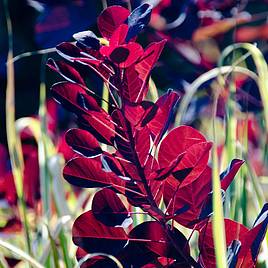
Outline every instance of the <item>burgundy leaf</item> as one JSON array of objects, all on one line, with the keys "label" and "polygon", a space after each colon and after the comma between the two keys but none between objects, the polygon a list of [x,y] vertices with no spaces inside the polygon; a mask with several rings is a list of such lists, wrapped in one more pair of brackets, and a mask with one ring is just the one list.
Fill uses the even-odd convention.
[{"label": "burgundy leaf", "polygon": [[210,142],[206,142],[204,137],[196,130],[190,127],[185,126],[181,126],[172,130],[163,140],[160,145],[158,156],[160,168],[166,167],[170,162],[174,161],[181,153],[185,153],[182,159],[172,173],[172,176],[177,180],[181,187],[185,186],[198,178],[206,167],[208,161],[209,155],[209,150],[211,149],[212,143]]},{"label": "burgundy leaf", "polygon": [[124,73],[124,77],[122,85],[121,84],[122,97],[130,102],[135,103],[139,103],[144,100],[145,94],[145,90],[142,86],[142,81],[138,76],[138,74],[136,70],[135,71],[135,66],[130,66],[130,67],[126,69]]},{"label": "burgundy leaf", "polygon": [[[204,267],[212,267],[210,268],[216,267],[214,248],[213,236],[212,233],[212,224],[210,221],[207,225],[203,227],[200,233],[198,242],[200,253],[200,260],[198,260],[206,266]],[[228,246],[233,242],[231,241],[236,240],[241,241],[242,237],[248,232],[247,228],[241,224],[234,221],[233,220],[225,219],[224,221],[225,225],[226,241],[226,245]],[[247,267],[252,267],[250,266],[244,266]],[[241,253],[242,249],[242,247],[240,251]]]},{"label": "burgundy leaf", "polygon": [[135,147],[139,160],[140,163],[142,167],[144,166],[148,159],[150,150],[150,132],[148,128],[146,126],[139,131],[136,132],[135,141]]},{"label": "burgundy leaf", "polygon": [[125,228],[126,228],[132,223],[132,219],[128,216],[128,211],[125,206],[117,195],[116,193],[109,189],[102,189],[95,194],[92,203],[92,211],[96,219],[102,223],[108,226],[121,226]]},{"label": "burgundy leaf", "polygon": [[113,145],[113,141],[114,137],[117,133],[114,128],[114,124],[112,120],[111,119],[110,115],[104,113],[94,112],[89,113],[91,114],[86,114],[81,116],[78,121],[79,126],[89,131],[101,142],[105,143],[109,145]]},{"label": "burgundy leaf", "polygon": [[75,59],[73,58],[81,57],[81,49],[72,44],[67,42],[64,42],[56,46],[57,53],[64,58],[69,61],[73,61]]},{"label": "burgundy leaf", "polygon": [[181,187],[183,187],[191,183],[199,177],[205,169],[207,165],[209,157],[209,152],[212,146],[212,142],[203,142],[201,143],[195,144],[190,147],[185,153],[185,154],[182,159],[179,163],[177,167],[173,170],[172,175],[175,179],[181,182],[180,188]]},{"label": "burgundy leaf", "polygon": [[184,226],[189,227],[193,227],[191,223],[195,220],[199,218],[204,202],[208,195],[211,190],[211,168],[207,167],[202,173],[196,180],[189,184],[184,187],[179,187],[179,184],[175,180],[170,178],[165,183],[163,196],[164,198],[164,202],[167,208],[168,213],[179,223]]},{"label": "burgundy leaf", "polygon": [[13,257],[8,257],[6,256],[4,257],[7,263],[9,268],[12,268],[18,266],[16,265],[22,261],[19,259],[17,259]]},{"label": "burgundy leaf", "polygon": [[32,146],[30,146],[31,150],[27,156],[24,153],[24,173],[23,171],[24,196],[26,203],[29,207],[35,208],[37,204],[37,202],[40,198],[40,190],[39,171],[38,152],[36,147]]},{"label": "burgundy leaf", "polygon": [[84,250],[89,253],[94,253],[98,252],[110,254],[114,255],[118,253],[124,246],[127,242],[128,238],[123,228],[119,227],[109,227],[103,224],[94,217],[92,211],[88,211],[79,216],[75,221],[72,230],[73,242]]},{"label": "burgundy leaf", "polygon": [[114,48],[124,44],[125,42],[126,34],[127,36],[128,26],[126,24],[122,24],[116,29],[112,35],[112,36],[109,43],[109,47],[110,47]]},{"label": "burgundy leaf", "polygon": [[102,153],[102,151],[96,138],[91,134],[87,131],[80,129],[70,129],[65,135],[65,139],[67,143],[74,151],[79,153],[87,157],[95,156]]},{"label": "burgundy leaf", "polygon": [[137,127],[138,124],[142,122],[141,121],[155,105],[155,104],[149,101],[144,101],[139,104],[125,102],[124,113],[124,114],[126,118],[133,126]]},{"label": "burgundy leaf", "polygon": [[122,165],[120,161],[121,160],[115,159],[117,158],[112,155],[111,156],[108,152],[104,152],[100,157],[102,164],[104,170],[109,172],[110,171],[114,172],[117,175],[124,179],[124,168],[123,170]]},{"label": "burgundy leaf", "polygon": [[[226,243],[229,248],[235,239],[241,245],[235,259],[236,265],[235,267],[255,267],[259,250],[267,229],[268,220],[267,213],[268,207],[266,203],[261,212],[254,223],[254,227],[250,230],[241,224],[231,220],[225,218]],[[212,232],[212,226],[211,221],[208,225],[203,227],[200,234],[199,239],[199,248],[201,253],[200,260],[206,267],[216,267],[215,260],[213,239]]]},{"label": "burgundy leaf", "polygon": [[128,201],[132,206],[144,208],[146,206],[150,206],[150,204],[147,197],[147,194],[144,194],[143,192],[137,184],[132,181],[127,181],[126,183],[126,187],[129,189],[131,189],[131,191],[126,192],[126,194]]},{"label": "burgundy leaf", "polygon": [[129,234],[130,241],[128,246],[132,256],[131,255],[132,262],[135,261],[139,263],[144,262],[141,257],[149,257],[152,259],[158,257],[164,257],[173,258],[177,260],[177,262],[184,263],[185,267],[189,267],[187,261],[191,259],[189,253],[190,251],[187,239],[184,237],[185,236],[174,227],[172,231],[168,229],[166,231],[164,228],[159,222],[153,221],[148,221],[150,222],[145,222],[135,227]]},{"label": "burgundy leaf", "polygon": [[85,89],[77,84],[66,82],[62,82],[54,85],[51,90],[54,97],[57,101],[61,103],[64,107],[80,116],[79,123],[86,128],[89,124],[90,127],[89,132],[92,128],[96,131],[92,134],[97,134],[103,139],[99,140],[108,144],[113,144],[112,140],[115,135],[114,125],[111,119],[110,115],[101,108],[99,106],[94,98],[86,94]]},{"label": "burgundy leaf", "polygon": [[[89,267],[96,268],[118,268],[117,264],[109,258],[104,257],[104,256],[99,255],[93,257],[91,256],[78,267],[85,268],[91,268]],[[88,256],[88,253],[83,250],[82,248],[78,247],[76,254],[76,257],[78,261],[82,259],[84,257]]]},{"label": "burgundy leaf", "polygon": [[82,157],[78,157],[68,161],[63,170],[63,174],[65,179],[70,183],[76,186],[81,187],[87,188],[102,187],[110,187],[119,191],[120,192],[124,193],[125,189],[125,184],[124,180],[119,178],[117,175],[112,172],[107,172],[103,170],[101,162],[99,158],[95,159]]},{"label": "burgundy leaf", "polygon": [[199,132],[193,128],[188,126],[180,126],[167,133],[169,134],[165,137],[161,143],[159,150],[158,158],[160,166],[161,167],[165,167],[169,165],[171,161],[172,161],[177,158],[177,156],[183,152],[184,152],[189,149],[189,147],[195,144],[203,142],[207,142],[204,136]]},{"label": "burgundy leaf", "polygon": [[166,42],[166,40],[162,40],[162,41],[155,43],[150,44],[145,50],[145,51],[139,62],[135,65],[135,68],[138,73],[139,77],[143,82],[143,83],[147,83],[148,81],[148,79],[152,69],[157,61],[163,49]]},{"label": "burgundy leaf", "polygon": [[[179,96],[176,92],[172,91],[167,91],[169,92],[165,94],[159,98],[155,104],[157,106],[157,110],[153,118],[147,123],[146,124],[151,131],[153,135],[155,138],[155,144],[157,145],[159,141],[162,137],[168,128],[173,115],[174,115],[174,109],[176,106],[177,101],[178,103]],[[143,126],[144,124],[144,120],[146,123],[149,119],[144,119],[142,123]]]},{"label": "burgundy leaf", "polygon": [[52,58],[48,59],[47,64],[51,69],[57,72],[64,78],[70,82],[75,83],[77,83],[85,86],[85,83],[83,79],[77,70],[73,67],[63,61],[54,61]]},{"label": "burgundy leaf", "polygon": [[[115,142],[117,150],[125,159],[133,163],[135,163],[138,159],[137,160],[137,155],[134,146],[134,142],[129,124],[129,123],[125,118],[121,111],[117,110],[112,113],[112,117],[116,124],[116,131],[121,135],[116,135],[115,138]],[[132,138],[131,140],[128,138]]]},{"label": "burgundy leaf", "polygon": [[86,95],[86,90],[82,87],[79,85],[75,83],[65,82],[61,82],[54,84],[51,89],[52,94],[56,101],[62,104],[64,107],[72,112],[77,113],[87,113],[89,108],[92,110],[100,111],[101,109],[94,98],[88,95]]},{"label": "burgundy leaf", "polygon": [[125,44],[118,46],[115,47],[111,46],[105,46],[100,49],[101,54],[104,56],[108,57],[113,63],[117,65],[121,68],[126,68],[130,66],[134,63],[138,61],[138,60],[143,54],[143,50],[141,46],[137,43],[131,42],[132,43]]},{"label": "burgundy leaf", "polygon": [[113,33],[119,26],[125,22],[130,13],[129,10],[120,6],[112,6],[107,8],[102,12],[98,18],[97,22],[100,33],[101,31],[102,36],[108,39],[110,39]]},{"label": "burgundy leaf", "polygon": [[268,219],[268,203],[267,203],[263,206],[262,210],[255,221],[252,229],[247,232],[241,239],[242,246],[238,256],[238,263],[243,267],[253,267],[256,265],[258,254],[260,250],[261,245],[267,231]]},{"label": "burgundy leaf", "polygon": [[[177,159],[173,160],[168,167],[163,168],[159,168],[158,162],[156,165],[156,160],[151,160],[154,161],[153,166],[151,166],[150,173],[149,175],[148,173],[148,180],[164,180],[173,173],[174,170],[179,164],[183,158],[185,154],[185,152],[181,153],[183,154],[178,155]],[[147,167],[149,165],[148,163]],[[149,171],[147,170],[146,170],[147,172]]]},{"label": "burgundy leaf", "polygon": [[228,268],[235,268],[238,260],[238,255],[241,248],[241,242],[238,240],[233,240],[229,246],[227,248],[227,262]]},{"label": "burgundy leaf", "polygon": [[7,172],[7,173],[3,175],[0,179],[0,199],[5,199],[10,206],[15,205],[17,202],[17,195],[16,188],[13,175],[12,172]]},{"label": "burgundy leaf", "polygon": [[114,70],[111,66],[111,65],[106,62],[104,62],[104,58],[98,51],[98,58],[93,57],[91,56],[92,54],[94,55],[96,54],[92,52],[96,52],[91,49],[90,52],[87,53],[87,57],[83,58],[79,57],[80,58],[74,58],[74,61],[84,65],[88,67],[98,74],[105,82],[109,83],[109,80],[111,76],[115,74]]},{"label": "burgundy leaf", "polygon": [[233,159],[229,166],[225,171],[220,174],[221,183],[221,187],[225,192],[226,190],[232,181],[239,170],[241,166],[244,162],[243,160],[237,159]]}]

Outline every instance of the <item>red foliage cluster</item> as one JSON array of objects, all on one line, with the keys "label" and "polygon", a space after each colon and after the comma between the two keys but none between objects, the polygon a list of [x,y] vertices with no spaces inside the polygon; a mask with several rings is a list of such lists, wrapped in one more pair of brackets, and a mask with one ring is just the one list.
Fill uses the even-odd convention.
[{"label": "red foliage cluster", "polygon": [[[98,20],[99,30],[106,41],[101,42],[91,31],[75,34],[76,44],[62,43],[57,47],[58,53],[70,62],[49,60],[48,66],[63,76],[68,81],[55,84],[52,88],[53,97],[66,108],[77,115],[78,128],[69,130],[66,134],[66,141],[73,150],[81,155],[70,160],[63,170],[64,178],[73,185],[85,188],[102,187],[93,198],[92,209],[76,219],[73,228],[73,241],[78,247],[77,256],[79,260],[88,253],[100,252],[114,255],[127,267],[215,267],[215,261],[210,218],[212,214],[212,201],[211,169],[208,165],[209,154],[212,144],[198,131],[188,126],[179,126],[168,132],[180,96],[171,90],[162,96],[154,103],[145,99],[148,89],[149,76],[162,51],[165,41],[154,43],[144,49],[136,41],[136,36],[150,20],[151,5],[143,4],[131,13],[122,7],[112,6],[103,11]],[[254,267],[267,226],[267,206],[264,207],[251,230],[231,220],[225,220],[229,267]],[[86,72],[88,68],[93,69],[103,80],[109,90],[109,112],[105,111],[98,103],[102,98],[86,86]],[[198,260],[194,260],[190,253],[189,240],[173,225],[174,221],[186,227],[200,232],[199,245],[200,255]],[[225,192],[242,164],[242,160],[235,159],[221,175],[222,196],[224,201]],[[131,207],[140,207],[151,219],[133,227]],[[100,256],[84,263],[83,267],[114,267],[112,261]],[[104,150],[100,143],[107,144],[110,150]],[[162,208],[161,199],[165,204],[165,212]]]}]

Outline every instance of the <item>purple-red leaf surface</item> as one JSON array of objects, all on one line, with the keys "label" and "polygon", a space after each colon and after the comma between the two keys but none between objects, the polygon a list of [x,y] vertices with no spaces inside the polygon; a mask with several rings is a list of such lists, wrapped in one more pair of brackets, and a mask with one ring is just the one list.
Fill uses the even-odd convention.
[{"label": "purple-red leaf surface", "polygon": [[85,84],[84,80],[76,69],[63,61],[54,61],[52,58],[48,59],[47,64],[51,69],[57,72],[64,78],[70,82],[75,83],[77,83],[85,86]]},{"label": "purple-red leaf surface", "polygon": [[[225,218],[226,244],[228,248],[234,240],[240,241],[241,245],[236,257],[236,267],[255,267],[257,259],[258,254],[263,240],[267,230],[268,220],[268,206],[266,203],[256,220],[252,229],[248,229],[241,224],[231,220]],[[208,225],[203,227],[200,233],[199,240],[199,249],[201,253],[200,258],[200,262],[204,264],[207,267],[216,267],[215,260],[213,239],[212,232],[212,225],[210,221]]]},{"label": "purple-red leaf surface", "polygon": [[70,183],[76,186],[85,188],[104,187],[108,186],[119,191],[120,192],[124,193],[125,189],[125,184],[124,180],[119,178],[115,173],[104,170],[100,158],[95,159],[83,157],[78,157],[70,160],[65,166],[63,170],[63,174],[65,179]]},{"label": "purple-red leaf surface", "polygon": [[87,94],[85,89],[79,85],[74,83],[66,82],[61,82],[54,85],[51,90],[54,98],[64,106],[68,110],[75,113],[80,116],[78,121],[85,127],[89,126],[95,130],[99,135],[105,143],[112,144],[112,140],[115,135],[114,129],[114,125],[109,114],[104,111],[97,103],[95,99],[91,96]]},{"label": "purple-red leaf surface", "polygon": [[189,248],[188,242],[184,235],[175,228],[174,227],[172,231],[163,227],[159,222],[153,221],[149,221],[141,224],[135,227],[129,234],[130,241],[128,245],[129,249],[129,253],[131,261],[137,265],[143,265],[150,261],[159,257],[165,257],[173,259],[176,259],[178,263],[182,263],[186,266],[183,267],[189,267],[187,263],[189,256],[190,249]]},{"label": "purple-red leaf surface", "polygon": [[148,78],[150,74],[152,69],[156,63],[163,49],[166,42],[166,40],[162,40],[162,41],[155,43],[150,44],[145,50],[145,51],[139,62],[135,65],[135,68],[138,73],[140,78],[144,83],[148,81]]},{"label": "purple-red leaf surface", "polygon": [[109,189],[102,189],[95,194],[93,198],[92,205],[92,211],[96,219],[100,221],[102,223],[108,226],[121,226],[125,228],[129,226],[132,222],[132,221],[128,214],[128,211],[125,206],[117,195],[116,193]]},{"label": "purple-red leaf surface", "polygon": [[98,155],[102,153],[102,151],[99,144],[97,140],[92,134],[87,131],[81,129],[73,128],[66,132],[65,137],[65,139],[67,143],[74,151],[79,153],[87,157],[90,157]]},{"label": "purple-red leaf surface", "polygon": [[181,187],[172,179],[168,179],[165,184],[163,196],[164,198],[164,202],[167,208],[168,213],[179,223],[187,227],[193,227],[191,223],[195,220],[199,218],[203,205],[203,204],[211,190],[211,168],[207,167],[198,178],[190,184],[186,185],[185,187]]},{"label": "purple-red leaf surface", "polygon": [[243,160],[237,159],[233,159],[229,166],[225,171],[220,174],[221,183],[221,187],[225,192],[226,190],[233,180],[234,178],[241,166],[244,162]]},{"label": "purple-red leaf surface", "polygon": [[110,39],[114,31],[122,24],[126,21],[130,13],[129,10],[120,6],[112,6],[107,8],[102,12],[98,18],[97,22],[100,33],[101,31],[102,36],[108,39]]},{"label": "purple-red leaf surface", "polygon": [[76,245],[80,247],[89,253],[96,253],[100,252],[114,255],[121,251],[127,242],[128,238],[123,228],[119,227],[109,227],[103,224],[95,218],[92,211],[88,211],[79,216],[75,221],[73,227],[72,231],[73,241]]}]

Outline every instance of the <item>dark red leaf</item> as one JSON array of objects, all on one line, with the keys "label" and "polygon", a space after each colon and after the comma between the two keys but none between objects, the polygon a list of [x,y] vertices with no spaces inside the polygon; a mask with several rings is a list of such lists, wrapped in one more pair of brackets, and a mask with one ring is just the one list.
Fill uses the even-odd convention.
[{"label": "dark red leaf", "polygon": [[146,126],[139,131],[136,131],[135,142],[135,147],[139,161],[142,167],[145,165],[148,160],[149,156],[150,148],[150,132],[148,128]]},{"label": "dark red leaf", "polygon": [[100,51],[102,55],[108,57],[113,63],[117,65],[121,68],[126,68],[137,62],[139,58],[143,55],[143,50],[141,46],[137,43],[131,42],[131,43],[118,46],[115,47],[111,46],[101,47]]},{"label": "dark red leaf", "polygon": [[126,102],[125,105],[124,110],[124,114],[127,119],[133,126],[137,127],[137,126],[145,116],[155,105],[155,104],[149,101],[144,101],[139,104],[134,103],[130,103]]},{"label": "dark red leaf", "polygon": [[241,242],[238,240],[233,240],[229,246],[227,248],[227,262],[228,268],[235,268],[238,260],[238,255],[241,248]]},{"label": "dark red leaf", "polygon": [[179,126],[168,133],[168,134],[163,140],[161,143],[159,150],[158,159],[160,166],[161,167],[165,167],[169,165],[171,161],[172,161],[177,158],[177,156],[183,152],[184,152],[189,149],[189,147],[195,144],[199,143],[206,142],[206,140],[204,136],[199,132],[193,128],[188,126]]},{"label": "dark red leaf", "polygon": [[96,138],[91,134],[87,131],[80,129],[70,129],[65,135],[65,139],[68,145],[75,151],[87,157],[95,156],[102,153],[102,151]]},{"label": "dark red leaf", "polygon": [[202,142],[204,143],[200,143],[192,145],[185,153],[182,159],[179,163],[177,167],[173,170],[172,175],[175,179],[181,181],[181,183],[180,187],[183,187],[191,183],[199,177],[205,169],[207,165],[209,157],[209,152],[212,146],[212,142]]},{"label": "dark red leaf", "polygon": [[[212,267],[210,268],[216,267],[215,258],[214,247],[212,231],[212,224],[210,221],[207,225],[203,227],[200,233],[199,239],[198,243],[200,252],[200,262],[204,264],[206,268],[207,267]],[[226,244],[228,246],[233,242],[231,241],[236,240],[241,241],[241,240],[249,230],[246,227],[241,224],[234,221],[233,220],[225,219],[224,222],[225,222]],[[251,267],[249,266],[244,266],[247,267]],[[242,249],[243,248],[241,248],[240,253]]]},{"label": "dark red leaf", "polygon": [[[163,257],[173,258],[177,260],[177,262],[184,263],[186,268],[188,266],[187,261],[191,259],[189,253],[190,251],[187,239],[184,237],[185,236],[174,227],[172,231],[168,229],[166,231],[161,224],[155,221],[148,221],[150,222],[145,222],[135,227],[129,234],[130,241],[128,246],[130,251],[132,261],[141,264],[141,262],[145,262],[141,257],[150,257],[152,261],[152,259],[160,256]],[[177,251],[180,250],[180,252]]]},{"label": "dark red leaf", "polygon": [[267,231],[268,219],[268,203],[267,203],[263,206],[262,210],[255,221],[252,229],[247,232],[241,239],[242,246],[238,256],[238,264],[239,264],[243,265],[240,267],[254,267],[256,264],[261,245]]},{"label": "dark red leaf", "polygon": [[[150,44],[145,50],[145,51],[139,62],[135,65],[135,68],[138,73],[139,77],[143,82],[144,84],[148,82],[148,79],[152,69],[159,58],[160,55],[163,49],[166,42],[166,40],[162,40],[162,41],[155,43]],[[145,87],[145,85],[142,86]]]},{"label": "dark red leaf", "polygon": [[124,44],[125,42],[126,34],[127,36],[128,26],[126,24],[122,24],[116,29],[112,35],[112,36],[109,43],[109,47],[110,47],[114,48]]},{"label": "dark red leaf", "polygon": [[164,168],[177,157],[182,153],[185,153],[182,159],[179,163],[177,167],[172,171],[172,176],[177,180],[181,187],[183,187],[197,179],[206,168],[209,156],[209,150],[211,149],[212,143],[206,142],[204,137],[196,130],[190,127],[186,126],[181,126],[174,129],[165,137],[161,143],[158,155],[158,159],[160,168]]},{"label": "dark red leaf", "polygon": [[69,61],[73,61],[75,59],[73,58],[81,57],[81,49],[80,49],[74,45],[68,42],[64,42],[56,46],[57,53],[61,56]]},{"label": "dark red leaf", "polygon": [[154,137],[154,142],[156,146],[160,140],[161,139],[168,128],[173,115],[174,115],[174,110],[176,106],[177,101],[178,103],[179,96],[176,92],[172,91],[168,91],[168,92],[159,98],[155,104],[157,108],[157,110],[154,116],[154,118],[153,116],[149,122],[148,123],[148,118],[144,118],[142,124],[141,122],[142,127],[145,123],[147,125]]},{"label": "dark red leaf", "polygon": [[120,226],[126,228],[132,223],[132,220],[128,214],[128,211],[125,206],[117,195],[116,193],[109,189],[102,189],[95,194],[93,198],[92,205],[92,211],[96,219],[100,221],[102,223],[108,226]]},{"label": "dark red leaf", "polygon": [[99,141],[105,143],[109,145],[113,145],[113,141],[115,136],[117,133],[114,128],[114,124],[111,118],[108,114],[95,112],[91,112],[90,114],[86,114],[81,116],[78,121],[78,125],[92,133]]},{"label": "dark red leaf", "polygon": [[4,199],[10,205],[15,205],[17,202],[17,197],[16,188],[12,172],[10,171],[3,175],[0,179],[0,199]]},{"label": "dark red leaf", "polygon": [[184,187],[179,187],[179,184],[173,179],[168,179],[165,183],[163,196],[164,198],[164,202],[167,208],[168,213],[179,223],[184,226],[192,228],[192,222],[199,218],[204,202],[208,195],[211,190],[211,168],[207,167],[202,173],[196,180],[189,184]]},{"label": "dark red leaf", "polygon": [[121,163],[117,158],[112,155],[111,156],[108,152],[104,152],[101,156],[100,158],[102,162],[103,168],[106,171],[111,171],[115,173],[117,175],[121,177],[119,178],[125,179],[124,176],[124,170]]},{"label": "dark red leaf", "polygon": [[126,192],[126,195],[130,204],[136,207],[140,207],[144,208],[146,206],[150,206],[150,204],[147,197],[147,194],[144,194],[143,192],[137,184],[132,181],[127,181],[126,183],[126,187],[132,191],[130,191]]},{"label": "dark red leaf", "polygon": [[106,187],[108,186],[119,191],[120,192],[124,193],[125,189],[124,188],[125,184],[124,180],[119,178],[117,175],[112,172],[108,172],[103,170],[101,162],[99,158],[95,159],[82,157],[78,157],[68,161],[63,170],[63,174],[65,179],[70,183],[76,186],[87,188],[102,187]]},{"label": "dark red leaf", "polygon": [[[225,218],[226,243],[228,247],[233,243],[233,240],[237,240],[241,245],[237,254],[235,261],[237,263],[235,267],[254,267],[256,263],[258,254],[267,229],[268,219],[267,213],[268,209],[268,205],[265,204],[261,212],[254,223],[254,227],[250,230],[241,224],[231,220]],[[216,267],[215,262],[214,248],[212,232],[212,225],[211,221],[208,225],[203,227],[200,234],[199,239],[199,247],[201,254],[200,258],[200,262],[205,264],[206,267]]]},{"label": "dark red leaf", "polygon": [[10,268],[16,267],[19,262],[20,264],[21,260],[19,259],[17,259],[13,257],[6,257],[5,255],[5,259],[9,267]]},{"label": "dark red leaf", "polygon": [[98,111],[102,110],[101,109],[94,98],[88,95],[86,95],[86,89],[75,83],[65,82],[61,82],[54,84],[51,89],[52,94],[56,101],[62,104],[64,107],[72,112],[77,113],[88,113],[88,109]]},{"label": "dark red leaf", "polygon": [[124,157],[127,160],[133,163],[135,163],[138,161],[137,156],[137,154],[134,147],[135,146],[129,122],[127,121],[121,111],[117,110],[112,113],[112,117],[116,124],[116,131],[121,135],[116,135],[115,138],[115,142],[118,153]]},{"label": "dark red leaf", "polygon": [[112,6],[107,8],[102,12],[98,18],[97,22],[100,33],[101,31],[102,36],[108,39],[110,39],[113,33],[119,26],[125,22],[130,13],[129,10],[120,6]]},{"label": "dark red leaf", "polygon": [[[150,174],[148,174],[148,180],[164,180],[173,173],[174,170],[179,164],[183,158],[185,154],[184,152],[177,157],[177,159],[173,160],[168,167],[163,168],[159,168],[158,162],[156,165],[156,160],[152,160],[154,161],[153,166],[151,166]],[[149,165],[148,163],[147,167]],[[146,170],[147,172],[149,171],[147,170]]]},{"label": "dark red leaf", "polygon": [[223,172],[220,174],[221,184],[221,188],[225,191],[226,191],[228,187],[231,183],[235,176],[239,170],[241,166],[244,162],[243,160],[237,159],[233,159],[228,168]]},{"label": "dark red leaf", "polygon": [[75,221],[73,227],[72,232],[73,242],[84,250],[89,253],[105,253],[115,255],[122,250],[128,239],[128,238],[123,228],[119,227],[109,227],[103,224],[94,217],[92,211],[88,211],[79,216]]},{"label": "dark red leaf", "polygon": [[101,142],[104,142],[108,144],[113,144],[113,138],[115,135],[114,125],[111,119],[110,115],[101,108],[99,106],[95,99],[87,94],[84,88],[76,84],[68,82],[63,82],[53,85],[51,90],[54,97],[57,101],[61,103],[64,107],[80,116],[78,123],[85,127],[90,126],[89,132],[92,128],[96,131],[92,134],[98,134],[97,138],[99,138]]},{"label": "dark red leaf", "polygon": [[37,202],[40,198],[40,188],[39,173],[39,169],[38,152],[36,147],[32,146],[31,145],[31,150],[29,154],[26,156],[24,154],[24,171],[23,176],[24,176],[23,180],[24,186],[24,196],[26,203],[29,207],[35,208],[37,204]]},{"label": "dark red leaf", "polygon": [[70,82],[75,83],[77,83],[85,86],[85,83],[83,79],[77,70],[73,67],[63,61],[54,61],[52,58],[48,59],[47,64],[51,69],[57,72],[64,78]]},{"label": "dark red leaf", "polygon": [[145,88],[142,87],[142,81],[138,76],[138,74],[136,70],[135,71],[135,66],[130,66],[126,70],[125,69],[123,82],[121,86],[122,97],[130,102],[134,103],[138,103],[142,102],[145,96]]}]

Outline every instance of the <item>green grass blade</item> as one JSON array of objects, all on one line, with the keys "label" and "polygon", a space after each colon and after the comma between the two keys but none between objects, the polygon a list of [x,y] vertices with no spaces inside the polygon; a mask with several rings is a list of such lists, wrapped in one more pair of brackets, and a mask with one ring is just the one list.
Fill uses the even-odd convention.
[{"label": "green grass blade", "polygon": [[[8,148],[10,156],[12,171],[14,177],[16,190],[18,198],[18,205],[19,211],[23,224],[23,228],[26,240],[27,249],[29,254],[31,254],[31,241],[30,237],[29,226],[26,213],[26,206],[24,201],[23,184],[23,173],[24,167],[22,150],[20,140],[16,131],[15,124],[15,82],[14,63],[7,63],[7,76],[6,99],[6,127]],[[13,41],[12,26],[9,13],[8,6],[8,1],[6,0],[4,2],[4,10],[6,19],[8,36],[8,41],[9,47],[7,61],[10,62],[13,58]]]},{"label": "green grass blade", "polygon": [[200,76],[190,84],[187,88],[187,90],[180,103],[180,104],[176,118],[176,124],[179,125],[181,124],[188,107],[192,99],[192,98],[197,91],[200,86],[206,82],[212,79],[219,77],[219,75],[228,74],[231,72],[240,73],[247,75],[256,81],[258,80],[258,76],[253,72],[249,70],[246,68],[238,66],[221,66],[223,67],[218,67],[211,70],[205,73]]},{"label": "green grass blade", "polygon": [[223,65],[224,60],[228,57],[229,54],[238,49],[244,49],[250,53],[254,61],[256,68],[258,76],[257,82],[259,89],[263,105],[264,112],[264,116],[266,132],[268,133],[268,78],[267,80],[268,69],[267,64],[264,57],[262,53],[255,45],[248,43],[238,43],[229,46],[224,50],[220,59],[219,64]]},{"label": "green grass blade", "polygon": [[54,268],[60,268],[59,263],[59,255],[58,251],[57,246],[51,234],[48,225],[47,227],[48,233],[50,244],[50,249],[52,253],[54,264]]},{"label": "green grass blade", "polygon": [[219,170],[217,150],[217,134],[215,122],[218,96],[217,91],[214,96],[213,113],[213,120],[212,118],[213,128],[214,144],[212,150],[212,186],[213,194],[212,198],[213,208],[212,224],[213,234],[213,238],[215,250],[216,264],[218,268],[227,268],[226,244],[225,231],[224,218],[222,201],[221,192],[221,185],[220,181]]},{"label": "green grass blade", "polygon": [[34,259],[28,254],[20,249],[11,244],[0,239],[0,247],[1,247],[8,250],[17,256],[22,260],[26,261],[28,263],[33,267],[38,268],[44,268],[44,266],[42,265]]},{"label": "green grass blade", "polygon": [[157,88],[152,78],[150,76],[149,83],[149,91],[150,97],[149,99],[154,102],[156,102],[159,97]]}]

